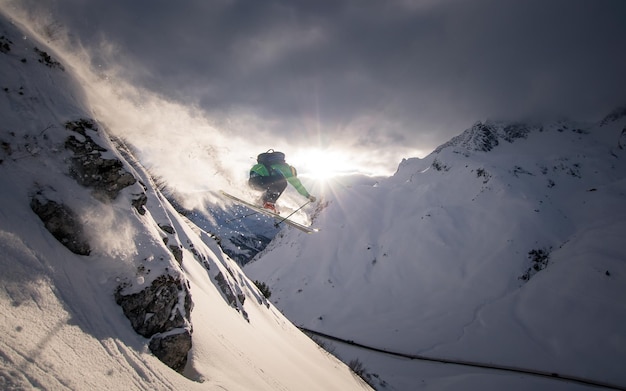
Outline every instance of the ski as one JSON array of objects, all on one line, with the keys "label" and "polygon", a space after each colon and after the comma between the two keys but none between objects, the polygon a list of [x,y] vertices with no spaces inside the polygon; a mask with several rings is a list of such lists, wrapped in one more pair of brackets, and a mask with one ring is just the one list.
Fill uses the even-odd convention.
[{"label": "ski", "polygon": [[276,220],[275,226],[277,226],[283,222],[288,225],[298,229],[306,233],[313,233],[319,231],[319,229],[306,226],[281,216],[257,205],[255,205],[223,191],[220,191],[221,194],[230,199],[248,208],[272,218]]}]

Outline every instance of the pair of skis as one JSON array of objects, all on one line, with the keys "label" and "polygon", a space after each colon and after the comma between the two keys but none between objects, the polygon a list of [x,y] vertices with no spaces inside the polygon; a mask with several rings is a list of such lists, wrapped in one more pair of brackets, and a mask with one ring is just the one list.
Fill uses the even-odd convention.
[{"label": "pair of skis", "polygon": [[306,233],[311,233],[318,232],[319,229],[306,226],[289,219],[288,217],[283,217],[278,214],[274,213],[269,210],[253,204],[223,191],[221,191],[221,194],[229,199],[257,212],[273,218],[276,220],[275,226],[277,226],[283,222],[288,225],[298,229]]}]

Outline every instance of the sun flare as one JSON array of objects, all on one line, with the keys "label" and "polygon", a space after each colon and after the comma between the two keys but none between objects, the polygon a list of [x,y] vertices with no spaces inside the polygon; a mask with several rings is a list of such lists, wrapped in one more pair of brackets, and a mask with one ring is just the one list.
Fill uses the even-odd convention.
[{"label": "sun flare", "polygon": [[349,161],[346,154],[336,151],[331,151],[314,148],[300,152],[297,159],[299,164],[297,167],[299,174],[317,180],[326,180],[344,173],[349,165]]}]

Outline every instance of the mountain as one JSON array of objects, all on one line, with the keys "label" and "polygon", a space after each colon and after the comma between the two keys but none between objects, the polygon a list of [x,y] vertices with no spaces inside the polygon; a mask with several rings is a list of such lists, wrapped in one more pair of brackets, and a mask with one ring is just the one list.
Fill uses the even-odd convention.
[{"label": "mountain", "polygon": [[215,238],[192,224],[176,211],[123,140],[111,137],[106,125],[99,122],[71,65],[26,28],[2,15],[0,19],[0,110],[3,119],[0,128],[0,294],[0,389],[15,390],[39,389],[60,390],[122,389],[127,390],[291,390],[310,389],[361,390],[370,388],[345,365],[328,354],[290,323],[262,294],[235,263],[221,251]]},{"label": "mountain", "polygon": [[[624,108],[615,110],[597,124],[479,122],[423,159],[404,159],[393,178],[330,184],[311,218],[321,231],[311,236],[285,227],[277,235],[262,225],[230,224],[238,211],[216,211],[214,216],[189,215],[169,199],[123,139],[112,137],[107,124],[99,121],[70,62],[23,27],[2,17],[0,21],[0,110],[3,120],[0,130],[0,310],[0,389],[167,389],[342,390],[369,389],[346,366],[322,350],[292,324],[292,320],[380,390],[481,390],[522,389],[579,390],[603,388],[624,389],[623,361],[626,356],[625,251],[622,241],[625,225]],[[265,245],[259,237],[275,238],[243,271],[221,248],[244,260]],[[259,279],[271,303],[251,281]]]},{"label": "mountain", "polygon": [[191,209],[186,208],[183,204],[184,197],[178,194],[175,190],[168,188],[166,184],[162,184],[158,187],[178,213],[185,217],[193,225],[217,239],[217,243],[225,254],[242,266],[248,262],[268,245],[280,229],[274,226],[274,220],[236,204],[218,206],[211,202],[206,201],[201,205]]},{"label": "mountain", "polygon": [[225,254],[242,266],[246,264],[268,245],[280,229],[274,226],[274,219],[262,216],[242,206],[234,204],[222,207],[216,207],[208,204],[200,210],[196,209],[187,211],[186,215],[193,223],[205,231],[213,233],[219,240],[220,247]]},{"label": "mountain", "polygon": [[[626,375],[623,370],[626,353],[626,249],[623,238],[626,231],[626,114],[619,108],[600,122],[588,124],[565,121],[530,123],[496,121],[479,122],[426,157],[402,160],[395,175],[372,186],[333,187],[325,195],[313,224],[321,230],[313,236],[291,231],[277,238],[244,269],[247,275],[268,285],[273,303],[293,322],[303,328],[332,338],[325,340],[344,361],[358,360],[371,381],[378,389],[411,390],[486,390],[519,389],[571,390],[596,389],[598,383],[626,390]],[[415,360],[420,358],[520,369],[524,374]],[[560,376],[589,382],[553,380]],[[543,372],[543,377],[528,376],[528,371]],[[380,351],[357,348],[355,344],[368,346]]]}]

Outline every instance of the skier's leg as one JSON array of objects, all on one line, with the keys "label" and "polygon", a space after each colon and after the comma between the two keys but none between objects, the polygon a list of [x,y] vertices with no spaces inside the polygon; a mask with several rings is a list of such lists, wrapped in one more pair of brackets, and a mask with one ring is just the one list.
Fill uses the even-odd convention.
[{"label": "skier's leg", "polygon": [[248,183],[250,187],[254,189],[255,190],[261,191],[265,191],[267,187],[262,179],[265,178],[257,175],[255,176],[250,176]]},{"label": "skier's leg", "polygon": [[263,199],[264,202],[276,203],[277,199],[282,195],[287,186],[287,182],[285,178],[281,176],[274,177],[269,177],[273,179],[268,185],[265,193]]}]

